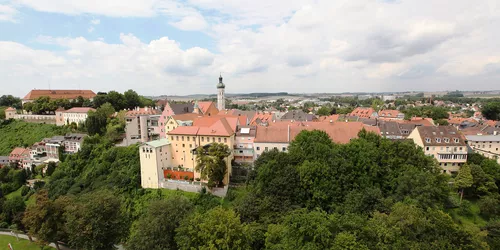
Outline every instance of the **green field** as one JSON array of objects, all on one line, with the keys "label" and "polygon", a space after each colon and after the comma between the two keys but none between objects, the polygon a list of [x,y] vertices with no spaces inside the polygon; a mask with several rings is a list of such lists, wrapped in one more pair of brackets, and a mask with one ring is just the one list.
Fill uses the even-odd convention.
[{"label": "green field", "polygon": [[[8,249],[9,242],[12,246],[14,250],[39,250],[42,248],[35,243],[28,240],[25,240],[20,238],[19,241],[16,238],[16,237],[4,235],[0,235],[0,249]],[[44,249],[53,249],[55,248],[49,247],[48,246],[43,248]]]},{"label": "green field", "polygon": [[13,121],[9,123],[7,121],[5,122],[9,124],[0,125],[0,155],[4,156],[9,155],[13,148],[18,147],[25,147],[30,146],[34,143],[40,141],[45,138],[50,137],[57,135],[63,135],[66,133],[66,129],[62,127],[58,127],[54,125],[30,123],[21,121]]}]

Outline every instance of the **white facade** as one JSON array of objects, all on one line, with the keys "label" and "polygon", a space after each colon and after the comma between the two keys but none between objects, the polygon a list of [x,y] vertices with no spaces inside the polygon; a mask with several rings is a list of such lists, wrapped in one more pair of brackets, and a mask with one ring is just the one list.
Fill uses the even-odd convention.
[{"label": "white facade", "polygon": [[63,112],[65,113],[62,113],[65,125],[69,125],[73,123],[77,124],[77,125],[85,122],[88,117],[88,113],[76,112],[78,113],[67,112]]},{"label": "white facade", "polygon": [[254,159],[256,160],[262,153],[275,149],[282,152],[286,152],[288,151],[289,143],[285,142],[275,142],[277,143],[269,142],[254,142]]},{"label": "white facade", "polygon": [[223,88],[218,88],[217,105],[217,109],[220,110],[225,110],[225,89]]},{"label": "white facade", "polygon": [[161,183],[164,178],[163,174],[163,170],[170,166],[171,166],[171,162],[170,147],[171,145],[168,139],[162,139],[156,141],[148,142],[143,145],[139,148],[140,157],[141,173],[141,186],[144,188],[152,188],[157,189],[161,187]]}]

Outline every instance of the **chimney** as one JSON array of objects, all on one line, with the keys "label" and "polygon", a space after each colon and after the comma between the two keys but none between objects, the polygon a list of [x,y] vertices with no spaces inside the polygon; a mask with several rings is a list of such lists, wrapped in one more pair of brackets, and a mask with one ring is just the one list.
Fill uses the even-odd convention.
[{"label": "chimney", "polygon": [[328,121],[331,123],[333,123],[333,120],[331,119]]}]

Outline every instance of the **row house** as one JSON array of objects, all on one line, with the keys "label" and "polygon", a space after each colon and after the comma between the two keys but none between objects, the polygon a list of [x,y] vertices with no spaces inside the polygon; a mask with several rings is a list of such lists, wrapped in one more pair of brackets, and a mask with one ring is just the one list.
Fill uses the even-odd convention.
[{"label": "row house", "polygon": [[461,166],[467,162],[467,157],[468,151],[465,137],[453,126],[440,126],[436,127],[432,126],[421,126],[415,128],[408,138],[413,140],[415,144],[423,149],[425,154],[431,156],[436,159],[439,165],[443,169],[443,173],[454,174],[458,172]]},{"label": "row house", "polygon": [[378,127],[364,125],[362,122],[331,122],[327,123],[323,122],[299,123],[276,122],[266,126],[257,126],[256,135],[254,142],[254,150],[255,154],[254,158],[257,159],[263,153],[270,150],[275,150],[287,152],[290,144],[301,131],[306,130],[310,131],[315,130],[320,130],[326,132],[332,140],[333,142],[341,144],[349,143],[353,139],[358,138],[358,133],[364,129],[369,132],[379,134],[380,132]]}]

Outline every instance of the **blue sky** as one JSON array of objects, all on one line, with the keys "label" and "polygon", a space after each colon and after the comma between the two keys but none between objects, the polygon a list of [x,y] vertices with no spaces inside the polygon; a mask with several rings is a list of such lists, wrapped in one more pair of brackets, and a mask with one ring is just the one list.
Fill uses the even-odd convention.
[{"label": "blue sky", "polygon": [[486,0],[478,3],[464,0],[423,1],[321,0],[182,0],[102,0],[98,1],[78,0],[0,0],[0,94],[23,95],[33,88],[85,88],[101,91],[134,89],[145,95],[181,95],[197,93],[214,94],[219,72],[223,72],[228,93],[285,91],[298,93],[315,92],[437,90],[483,90],[498,89],[497,84],[500,79],[500,50],[498,46],[500,23],[500,8],[495,0]]}]

